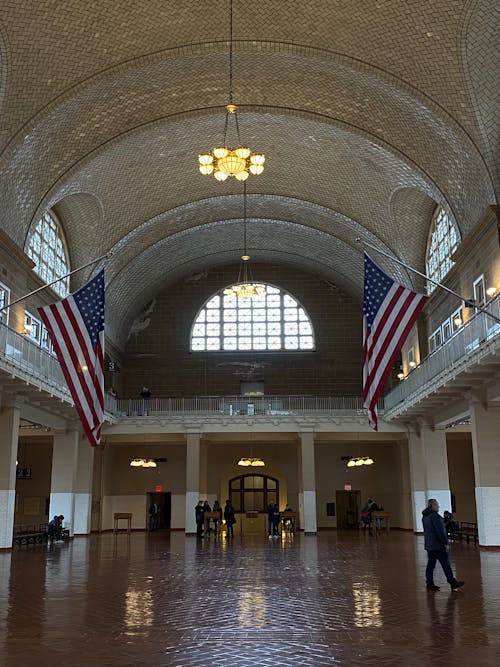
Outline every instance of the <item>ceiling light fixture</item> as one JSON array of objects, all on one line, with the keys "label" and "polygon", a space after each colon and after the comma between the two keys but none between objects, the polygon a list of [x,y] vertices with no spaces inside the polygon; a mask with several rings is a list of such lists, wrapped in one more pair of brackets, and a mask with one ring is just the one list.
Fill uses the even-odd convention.
[{"label": "ceiling light fixture", "polygon": [[130,464],[131,467],[156,468],[157,467],[157,463],[152,459],[142,459],[136,458],[131,461]]},{"label": "ceiling light fixture", "polygon": [[[253,153],[249,147],[241,145],[240,133],[237,112],[238,107],[233,102],[233,0],[229,0],[230,10],[229,68],[229,102],[226,106],[223,143],[198,157],[199,165],[199,171],[204,175],[213,174],[216,180],[225,181],[230,175],[241,181],[245,181],[250,174],[255,175],[260,175],[264,171],[265,155],[258,153]],[[227,138],[230,118],[234,118],[238,146],[233,149],[227,147]]]},{"label": "ceiling light fixture", "polygon": [[256,467],[260,467],[265,466],[265,462],[259,457],[252,458],[248,457],[243,457],[238,461],[238,465],[244,467],[250,467],[248,466]]},{"label": "ceiling light fixture", "polygon": [[375,462],[374,461],[371,457],[367,456],[363,457],[351,457],[347,463],[347,467],[351,468],[352,467],[359,467],[365,465],[371,465]]},{"label": "ceiling light fixture", "polygon": [[241,261],[238,275],[236,283],[224,290],[224,295],[235,297],[241,299],[248,299],[265,296],[267,287],[263,284],[255,283],[253,277],[250,265],[250,257],[247,252],[247,239],[246,188],[246,183],[244,183],[243,202],[243,253],[241,257]]}]

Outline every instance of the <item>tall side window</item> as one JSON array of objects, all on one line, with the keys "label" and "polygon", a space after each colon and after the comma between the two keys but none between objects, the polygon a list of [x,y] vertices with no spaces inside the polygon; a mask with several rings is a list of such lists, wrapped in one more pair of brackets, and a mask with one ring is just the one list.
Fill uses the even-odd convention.
[{"label": "tall side window", "polygon": [[[47,211],[38,222],[31,227],[26,242],[25,251],[35,264],[35,272],[47,283],[51,283],[69,272],[69,264],[65,238],[61,225],[52,211]],[[62,297],[68,296],[69,290],[69,277],[54,284],[51,288]]]},{"label": "tall side window", "polygon": [[[428,277],[437,282],[441,282],[453,265],[451,257],[457,248],[460,242],[460,238],[458,229],[447,214],[442,208],[438,207],[435,212],[431,221],[426,259],[426,270]],[[427,286],[428,295],[433,292],[436,286],[432,283],[428,281]]]},{"label": "tall side window", "polygon": [[298,301],[286,292],[270,285],[265,285],[266,291],[262,296],[250,299],[242,299],[224,294],[224,290],[211,297],[197,314],[191,333],[190,350],[195,351],[241,351],[314,350],[314,335],[310,318]]},{"label": "tall side window", "polygon": [[[8,305],[10,301],[10,289],[6,286],[0,282],[0,309],[1,309]],[[9,310],[0,310],[0,322],[8,325],[8,318]]]},{"label": "tall side window", "polygon": [[484,306],[486,301],[485,294],[485,290],[484,275],[480,275],[473,283],[473,294],[475,303],[479,306]]}]

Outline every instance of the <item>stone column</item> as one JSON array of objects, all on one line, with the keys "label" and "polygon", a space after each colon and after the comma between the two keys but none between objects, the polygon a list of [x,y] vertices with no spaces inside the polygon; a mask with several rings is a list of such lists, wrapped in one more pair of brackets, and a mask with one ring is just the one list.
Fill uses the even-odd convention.
[{"label": "stone column", "polygon": [[478,401],[473,401],[471,405],[472,433],[472,440],[475,480],[475,490],[477,514],[479,541],[480,545],[489,547],[500,546],[500,516],[499,512],[500,500],[500,452],[499,443],[500,421],[500,407],[494,406],[488,406]]},{"label": "stone column", "polygon": [[55,433],[53,439],[52,469],[49,520],[55,515],[65,515],[63,526],[69,527],[70,536],[74,536],[75,522],[75,501],[76,475],[78,460],[78,453],[80,436],[78,430],[74,429]]},{"label": "stone column", "polygon": [[186,499],[185,534],[196,534],[195,507],[198,503],[200,491],[200,433],[187,433],[186,444]]},{"label": "stone column", "polygon": [[445,510],[451,512],[451,495],[449,485],[449,479],[445,429],[439,428],[430,428],[426,426],[421,428],[421,436],[423,443],[425,468],[426,474],[426,489],[428,498],[435,498],[439,503],[441,516]]},{"label": "stone column", "polygon": [[306,534],[316,534],[317,530],[316,490],[315,469],[314,434],[312,432],[301,432],[301,469],[303,501],[303,508],[304,520],[303,527]]},{"label": "stone column", "polygon": [[0,413],[0,430],[2,441],[0,449],[0,549],[10,549],[12,545],[16,488],[16,463],[18,444],[20,409],[16,405],[4,406]]},{"label": "stone column", "polygon": [[415,532],[423,532],[423,528],[421,519],[422,511],[426,506],[427,501],[426,494],[425,468],[423,444],[419,433],[413,430],[409,432],[408,443],[411,489],[411,498],[413,521],[413,528]]},{"label": "stone column", "polygon": [[91,510],[94,456],[95,448],[93,448],[85,437],[80,440],[78,448],[78,459],[76,477],[74,519],[74,535],[85,535],[91,533]]},{"label": "stone column", "polygon": [[413,515],[413,526],[415,532],[423,532],[421,518],[423,509],[427,506],[428,498],[434,498],[439,501],[441,514],[446,510],[451,511],[451,496],[449,486],[449,480],[446,444],[446,437],[444,429],[435,429],[422,425],[418,431],[410,431],[408,440],[409,452]]}]

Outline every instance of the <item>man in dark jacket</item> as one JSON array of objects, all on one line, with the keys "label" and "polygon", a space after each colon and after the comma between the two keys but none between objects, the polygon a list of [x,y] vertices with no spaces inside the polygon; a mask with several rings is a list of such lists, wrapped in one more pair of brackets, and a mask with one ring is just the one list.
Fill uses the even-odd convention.
[{"label": "man in dark jacket", "polygon": [[422,520],[424,532],[425,546],[428,556],[428,561],[426,569],[426,581],[427,589],[433,591],[438,591],[441,589],[434,584],[433,577],[436,561],[440,562],[450,587],[454,592],[464,585],[464,581],[457,581],[453,574],[449,561],[447,547],[448,543],[448,539],[444,524],[443,518],[439,515],[439,502],[435,499],[429,499],[427,508],[422,513]]}]

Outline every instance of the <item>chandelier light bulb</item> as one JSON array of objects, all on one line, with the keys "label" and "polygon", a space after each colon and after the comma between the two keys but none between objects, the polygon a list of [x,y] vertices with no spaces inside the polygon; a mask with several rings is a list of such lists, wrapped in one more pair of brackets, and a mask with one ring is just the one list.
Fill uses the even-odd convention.
[{"label": "chandelier light bulb", "polygon": [[222,171],[218,170],[214,172],[214,177],[219,181],[224,181],[228,178],[228,174],[227,174]]},{"label": "chandelier light bulb", "polygon": [[360,466],[364,465],[363,459],[359,458],[355,461],[355,466]]},{"label": "chandelier light bulb", "polygon": [[347,467],[349,467],[350,468],[355,466],[356,464],[354,460],[352,459],[347,462]]}]

